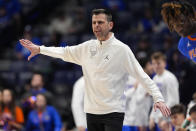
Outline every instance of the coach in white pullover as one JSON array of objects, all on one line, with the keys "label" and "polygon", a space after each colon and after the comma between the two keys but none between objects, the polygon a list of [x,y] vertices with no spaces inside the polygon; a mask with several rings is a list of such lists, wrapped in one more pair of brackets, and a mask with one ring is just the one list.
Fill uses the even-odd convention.
[{"label": "coach in white pullover", "polygon": [[20,40],[21,44],[32,52],[28,59],[40,53],[46,55],[54,57],[63,59],[65,61],[74,63],[82,66],[86,87],[85,86],[84,106],[84,110],[87,114],[87,125],[88,131],[121,131],[123,122],[125,106],[125,100],[124,89],[126,85],[127,76],[130,75],[134,77],[140,81],[143,86],[147,88],[148,92],[153,96],[155,103],[155,108],[159,108],[164,115],[167,116],[170,114],[170,110],[168,108],[165,104],[162,96],[159,90],[156,85],[148,76],[143,70],[134,56],[132,52],[129,47],[120,41],[116,39],[111,31],[113,27],[112,16],[109,12],[104,9],[96,9],[92,11],[92,28],[97,40],[90,40],[76,46],[67,47],[63,48],[59,47],[46,47],[42,46],[40,47],[27,40]]}]

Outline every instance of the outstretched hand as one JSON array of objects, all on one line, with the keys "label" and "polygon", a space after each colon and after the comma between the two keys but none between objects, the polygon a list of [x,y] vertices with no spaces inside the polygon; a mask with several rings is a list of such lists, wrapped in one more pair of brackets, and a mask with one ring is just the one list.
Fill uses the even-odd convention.
[{"label": "outstretched hand", "polygon": [[31,52],[30,56],[28,57],[28,61],[29,60],[34,56],[40,53],[40,47],[39,46],[34,44],[30,41],[25,39],[20,39],[22,40],[19,40],[21,44],[22,45],[26,48]]},{"label": "outstretched hand", "polygon": [[156,102],[154,105],[154,107],[155,113],[157,109],[159,109],[163,115],[163,116],[167,117],[170,116],[171,113],[170,110],[164,102]]}]

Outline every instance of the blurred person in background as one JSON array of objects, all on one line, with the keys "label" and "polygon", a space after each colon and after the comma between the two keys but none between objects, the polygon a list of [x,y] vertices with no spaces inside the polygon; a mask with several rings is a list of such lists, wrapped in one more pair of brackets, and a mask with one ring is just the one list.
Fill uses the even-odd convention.
[{"label": "blurred person in background", "polygon": [[60,47],[58,46],[63,47],[67,46],[67,44],[66,43],[62,41],[62,35],[61,34],[56,32],[52,32],[49,37],[50,38],[48,42],[50,43],[47,45],[51,46]]},{"label": "blurred person in background", "polygon": [[78,131],[85,131],[87,127],[86,122],[86,113],[84,111],[84,95],[85,81],[83,76],[79,78],[75,83],[73,89],[72,101],[71,108],[72,106],[72,111],[74,118],[75,123]]},{"label": "blurred person in background", "polygon": [[[21,45],[20,42],[17,42],[15,49],[17,59],[20,60],[22,60],[27,59],[30,54],[29,50],[28,50]],[[23,34],[23,38],[28,39],[34,42],[35,44],[40,45],[42,44],[40,39],[38,37],[34,37],[32,33],[32,27],[29,25],[25,26],[25,28]]]},{"label": "blurred person in background", "polygon": [[192,107],[191,108],[189,112],[190,118],[191,118],[190,123],[190,125],[186,127],[189,129],[190,129],[190,131],[194,130],[192,129],[196,130],[196,105],[195,105]]},{"label": "blurred person in background", "polygon": [[73,20],[74,19],[63,11],[59,11],[56,18],[52,20],[50,25],[49,26],[46,30],[48,30],[50,33],[55,32],[56,32],[62,35],[66,35],[71,33],[71,29]]},{"label": "blurred person in background", "polygon": [[52,99],[53,95],[51,93],[44,88],[44,82],[42,74],[38,73],[34,73],[31,80],[31,84],[30,89],[25,92],[22,97],[22,100],[21,100],[25,116],[26,119],[28,115],[28,114],[34,107],[35,102],[35,98],[38,94],[43,93],[46,97],[47,95],[47,97],[51,104],[53,104],[53,97]]},{"label": "blurred person in background", "polygon": [[0,26],[0,35],[1,36],[0,38],[1,44],[4,44],[4,49],[10,47],[12,47],[11,42],[12,44],[12,40],[16,38],[20,32],[22,26],[21,17],[20,12],[21,14],[21,5],[19,1],[17,0],[0,0],[0,6],[4,8],[5,10],[5,14],[4,16],[0,18],[1,27],[2,25],[4,28],[3,30]]},{"label": "blurred person in background", "polygon": [[125,10],[126,6],[124,0],[102,0],[103,7],[104,5],[107,9],[108,8],[113,11],[121,11]]},{"label": "blurred person in background", "polygon": [[150,7],[146,7],[148,8],[145,8],[143,14],[144,12],[144,17],[142,17],[142,19],[138,22],[138,26],[137,29],[139,33],[152,33],[153,31],[153,27],[155,27],[156,23],[155,19],[153,15],[152,9]]},{"label": "blurred person in background", "polygon": [[136,93],[135,93],[137,89],[138,85],[137,81],[133,78],[134,77],[129,76],[126,85],[127,83],[127,86],[125,90],[126,101],[125,108],[125,117],[123,121],[123,126],[122,131],[137,131],[139,130],[136,124],[135,125],[136,117],[135,113],[136,107]]},{"label": "blurred person in background", "polygon": [[[126,92],[127,101],[126,102],[126,106],[125,117],[123,127],[123,131],[147,131],[150,110],[152,106],[151,100],[153,99],[151,97],[141,84],[136,81],[138,80],[133,80],[133,78],[128,80],[128,89]],[[150,76],[152,76],[153,72],[152,64],[151,64],[150,60],[146,59],[140,59],[139,61],[145,72]],[[132,83],[133,85],[131,86],[130,84]]]},{"label": "blurred person in background", "polygon": [[21,10],[21,5],[19,1],[17,0],[0,0],[0,5],[3,5],[5,7],[7,14],[10,18],[10,22],[11,20],[13,24],[14,22],[14,27],[17,32],[18,34],[18,32],[21,27],[21,18],[20,14]]},{"label": "blurred person in background", "polygon": [[186,107],[185,106],[181,104],[178,104],[171,107],[171,122],[175,129],[175,131],[178,131],[179,128],[181,128],[186,117]]},{"label": "blurred person in background", "polygon": [[5,6],[6,9],[9,15],[14,17],[16,20],[19,16],[20,18],[21,5],[19,1],[17,0],[0,0],[0,3]]},{"label": "blurred person in background", "polygon": [[124,90],[126,86],[126,81],[129,75],[135,77],[146,87],[149,92],[153,97],[154,102],[154,109],[160,109],[164,116],[169,116],[170,112],[169,108],[165,105],[164,100],[157,86],[143,70],[136,59],[129,47],[120,41],[116,39],[113,32],[111,32],[114,24],[112,20],[112,16],[111,13],[104,9],[94,9],[92,12],[92,27],[94,34],[97,38],[96,40],[90,40],[78,45],[74,46],[68,46],[64,48],[60,47],[52,47],[38,46],[34,44],[29,40],[21,39],[20,43],[32,52],[28,59],[40,53],[46,55],[53,57],[60,58],[65,61],[74,63],[82,66],[86,86],[85,87],[84,110],[87,114],[87,125],[88,131],[121,131],[123,123],[125,106],[124,108],[125,103]]},{"label": "blurred person in background", "polygon": [[6,130],[4,131],[9,131],[16,130],[21,131],[23,127],[24,122],[24,118],[22,109],[20,107],[16,106],[14,96],[12,91],[8,89],[4,89],[2,93],[2,105],[0,109],[0,117],[1,121],[0,123],[1,129]]},{"label": "blurred person in background", "polygon": [[[178,104],[180,100],[179,99],[179,84],[177,79],[175,75],[166,69],[166,67],[167,61],[166,63],[167,58],[166,57],[163,53],[159,52],[156,52],[152,54],[151,58],[154,71],[156,74],[153,79],[159,88],[166,102],[166,105],[170,107],[170,108],[176,104]],[[163,131],[170,131],[172,127],[168,119],[163,116],[162,115],[159,111],[155,112],[154,109],[151,113],[150,118],[150,127],[151,131],[153,128],[159,128]]]},{"label": "blurred person in background", "polygon": [[28,118],[26,125],[26,131],[61,131],[62,125],[61,119],[58,113],[54,107],[53,106],[49,106],[48,107],[46,98],[48,98],[43,94],[39,94],[36,96],[35,109],[30,112]]},{"label": "blurred person in background", "polygon": [[163,45],[163,49],[160,51],[164,52],[164,53],[167,57],[169,60],[171,58],[172,54],[175,50],[175,46],[174,39],[171,35],[166,35],[165,37],[164,35]]},{"label": "blurred person in background", "polygon": [[52,97],[52,94],[45,88],[44,87],[44,79],[42,74],[40,73],[34,73],[31,80],[31,84],[30,89],[27,89],[27,93],[26,91],[23,96],[26,98],[30,96],[35,96],[40,93],[42,93],[46,95],[51,101]]},{"label": "blurred person in background", "polygon": [[174,75],[175,73],[175,75],[179,80],[179,82],[182,82],[183,78],[181,77],[183,77],[182,73],[184,69],[183,68],[183,63],[184,65],[182,58],[181,60],[181,55],[178,50],[173,50],[173,51],[168,58],[168,63],[167,67],[169,71],[170,70]]},{"label": "blurred person in background", "polygon": [[10,15],[9,15],[7,10],[6,9],[5,5],[3,5],[0,1],[0,34],[1,38],[0,36],[1,45],[0,52],[0,56],[3,56],[3,53],[2,52],[11,45],[10,44],[10,43],[7,42],[11,39],[8,40],[8,38],[12,38],[12,37],[14,30],[12,26],[11,27],[12,23],[12,20]]},{"label": "blurred person in background", "polygon": [[174,31],[178,33],[181,37],[181,38],[178,44],[178,50],[185,56],[195,62],[196,62],[196,54],[195,49],[196,51],[196,44],[195,46],[196,40],[196,19],[195,10],[193,6],[189,3],[187,1],[183,1],[181,0],[179,1],[175,1],[167,2],[162,5],[162,9],[161,12],[163,19],[168,26],[168,29],[169,27],[170,31]]},{"label": "blurred person in background", "polygon": [[[175,131],[195,131],[196,129],[196,105],[195,105],[191,108],[189,113],[189,117],[185,118],[186,112],[187,111],[183,112],[184,108],[183,110],[184,107],[180,107],[180,105],[177,105],[176,107],[175,105],[171,111],[173,110],[174,114],[175,112],[178,114],[171,115],[172,123],[173,124],[175,125],[176,123],[177,127],[176,129],[175,127]],[[184,118],[184,122],[183,120]]]},{"label": "blurred person in background", "polygon": [[2,31],[11,23],[10,18],[10,17],[7,13],[7,12],[6,8],[2,5],[0,3],[0,34],[4,32]]},{"label": "blurred person in background", "polygon": [[73,20],[72,25],[70,29],[70,33],[76,35],[80,35],[84,33],[85,32],[87,32],[86,28],[85,28],[87,23],[85,9],[80,7],[77,7],[74,11]]},{"label": "blurred person in background", "polygon": [[139,41],[138,46],[136,50],[136,54],[135,52],[136,56],[136,58],[139,59],[145,59],[149,58],[152,53],[153,52],[151,47],[150,38],[147,36],[143,36]]},{"label": "blurred person in background", "polygon": [[196,105],[196,91],[194,94],[193,92],[192,99],[189,103],[187,107],[187,118],[189,116],[189,112],[191,108],[195,105]]}]

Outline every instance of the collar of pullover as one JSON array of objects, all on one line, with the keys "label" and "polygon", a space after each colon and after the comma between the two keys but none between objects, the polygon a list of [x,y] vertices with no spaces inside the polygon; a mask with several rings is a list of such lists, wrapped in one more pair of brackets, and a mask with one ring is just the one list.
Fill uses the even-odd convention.
[{"label": "collar of pullover", "polygon": [[98,39],[99,45],[100,47],[108,45],[114,38],[114,34],[113,32],[109,39],[104,41],[99,41]]}]

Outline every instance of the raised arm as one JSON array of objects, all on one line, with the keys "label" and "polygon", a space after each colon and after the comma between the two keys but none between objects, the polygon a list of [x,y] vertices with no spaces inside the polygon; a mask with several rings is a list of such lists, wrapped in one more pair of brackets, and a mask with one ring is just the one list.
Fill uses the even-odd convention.
[{"label": "raised arm", "polygon": [[153,82],[149,76],[145,73],[140,65],[133,54],[131,50],[127,47],[127,51],[126,49],[125,54],[126,61],[125,59],[125,64],[124,64],[127,71],[130,75],[134,77],[141,83],[143,87],[145,87],[150,95],[152,95],[153,98],[155,103],[154,106],[154,107],[155,112],[157,108],[160,109],[160,110],[164,116],[168,116],[170,115],[170,111],[168,107],[166,105],[162,96],[162,95],[159,90],[155,83]]},{"label": "raised arm", "polygon": [[[85,48],[82,48],[86,45],[85,43],[77,45],[78,46],[68,46],[64,48],[65,47],[51,47],[39,46],[32,43],[31,41],[22,39],[21,38],[20,43],[31,52],[31,54],[28,58],[29,61],[34,55],[41,54],[57,58],[59,58],[65,61],[74,63],[80,65],[82,65],[82,58]],[[86,43],[88,43],[87,41]]]}]

